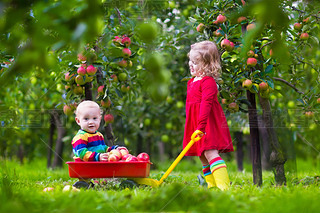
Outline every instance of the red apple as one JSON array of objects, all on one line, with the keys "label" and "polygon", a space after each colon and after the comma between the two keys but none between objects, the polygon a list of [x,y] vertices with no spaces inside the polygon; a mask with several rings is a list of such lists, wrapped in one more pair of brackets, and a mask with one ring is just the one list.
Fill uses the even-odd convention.
[{"label": "red apple", "polygon": [[243,6],[245,6],[246,3],[245,0],[241,0]]},{"label": "red apple", "polygon": [[273,55],[273,51],[274,50],[270,49],[269,53],[272,58]]},{"label": "red apple", "polygon": [[265,82],[261,82],[259,85],[259,89],[262,91],[266,91],[269,87],[267,83]]},{"label": "red apple", "polygon": [[221,47],[224,49],[228,49],[226,48],[230,46],[230,41],[227,39],[223,39],[221,42]]},{"label": "red apple", "polygon": [[129,162],[137,162],[138,160],[139,159],[135,156],[132,155],[130,156],[124,161]]},{"label": "red apple", "polygon": [[119,161],[120,159],[120,157],[118,155],[114,154],[110,154],[108,158],[108,161],[113,162]]},{"label": "red apple", "polygon": [[242,86],[246,89],[250,89],[252,86],[252,81],[249,79],[245,79],[247,80],[243,81]]},{"label": "red apple", "polygon": [[87,60],[87,57],[85,56],[81,53],[80,52],[77,56],[79,61],[81,61],[82,62]]},{"label": "red apple", "polygon": [[307,111],[306,113],[305,111],[305,116],[308,118],[313,118],[314,116],[314,112],[312,111]]},{"label": "red apple", "polygon": [[295,23],[294,25],[294,29],[298,31],[302,29],[302,24],[300,23]]},{"label": "red apple", "polygon": [[117,151],[118,149],[121,154],[123,159],[123,156],[127,155],[128,153],[129,155],[129,152],[127,148],[125,147],[119,147],[118,146]]},{"label": "red apple", "polygon": [[105,108],[109,108],[111,105],[111,100],[109,98],[106,100],[101,100],[100,105],[101,103],[101,106]]},{"label": "red apple", "polygon": [[99,95],[103,95],[104,93],[104,85],[100,86],[99,86],[97,90]]},{"label": "red apple", "polygon": [[86,74],[86,69],[82,66],[80,66],[77,71],[78,75],[83,76]]},{"label": "red apple", "polygon": [[201,33],[202,33],[205,27],[206,26],[202,23],[201,23],[197,26],[196,30]]},{"label": "red apple", "polygon": [[240,22],[247,20],[247,18],[242,16],[238,18],[237,21],[238,23],[242,23]]},{"label": "red apple", "polygon": [[127,48],[123,48],[125,49],[122,49],[122,54],[124,58],[129,58],[131,55],[131,50]]},{"label": "red apple", "polygon": [[320,104],[320,98],[318,98],[317,101],[318,104]]},{"label": "red apple", "polygon": [[106,124],[113,123],[114,122],[114,118],[112,114],[106,114],[105,116],[104,114],[104,119],[106,123]]},{"label": "red apple", "polygon": [[121,43],[125,45],[127,48],[131,43],[131,39],[130,38],[125,36],[124,38],[123,36],[123,40],[122,38]]},{"label": "red apple", "polygon": [[110,151],[109,154],[112,155],[113,155],[113,154],[118,156],[120,160],[122,156],[120,151],[118,149],[114,149]]},{"label": "red apple", "polygon": [[115,45],[117,46],[121,46],[121,44],[120,44],[122,40],[119,36],[114,36],[116,37],[112,40]]},{"label": "red apple", "polygon": [[228,105],[228,109],[232,112],[238,112],[239,111],[239,107],[237,103],[233,102]]},{"label": "red apple", "polygon": [[88,75],[96,75],[94,74],[98,71],[97,70],[93,65],[89,65],[86,70],[87,70]]},{"label": "red apple", "polygon": [[254,57],[255,54],[253,50],[250,50],[247,52],[247,56],[250,57]]},{"label": "red apple", "polygon": [[220,37],[223,35],[220,33],[220,29],[222,32],[222,29],[220,28],[218,29],[215,31],[214,30],[214,34],[216,37]]},{"label": "red apple", "polygon": [[255,29],[256,25],[253,23],[249,24],[248,24],[246,28],[248,30],[246,31],[250,31],[254,29]]},{"label": "red apple", "polygon": [[223,104],[227,104],[227,99],[221,99],[221,103]]},{"label": "red apple", "polygon": [[127,61],[125,60],[121,60],[122,61],[118,62],[118,65],[121,67],[127,67]]},{"label": "red apple", "polygon": [[113,82],[118,82],[118,77],[114,74],[109,77],[111,77]]},{"label": "red apple", "polygon": [[68,116],[72,115],[73,113],[72,109],[69,105],[65,105],[63,108],[64,114]]},{"label": "red apple", "polygon": [[149,161],[150,159],[148,154],[144,152],[142,153],[140,153],[137,157],[139,162],[140,161]]},{"label": "red apple", "polygon": [[305,18],[307,19],[303,19],[304,24],[305,23],[308,23],[310,19],[310,17]]},{"label": "red apple", "polygon": [[307,40],[309,38],[309,34],[307,33],[301,33],[300,38],[302,40]]},{"label": "red apple", "polygon": [[131,154],[127,154],[122,156],[122,160],[126,161],[130,156],[133,156]]},{"label": "red apple", "polygon": [[226,17],[220,14],[220,16],[219,14],[216,21],[218,22],[216,23],[223,23],[228,19]]},{"label": "red apple", "polygon": [[257,66],[256,65],[257,63],[257,59],[253,58],[248,58],[247,61],[247,65],[251,67]]}]

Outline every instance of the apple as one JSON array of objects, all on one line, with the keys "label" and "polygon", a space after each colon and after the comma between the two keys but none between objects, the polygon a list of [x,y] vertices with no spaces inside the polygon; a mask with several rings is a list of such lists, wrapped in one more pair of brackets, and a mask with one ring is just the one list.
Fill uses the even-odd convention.
[{"label": "apple", "polygon": [[201,23],[197,26],[196,30],[201,33],[202,33],[205,27],[206,26],[202,23]]},{"label": "apple", "polygon": [[245,0],[241,0],[243,6],[245,6],[246,3]]},{"label": "apple", "polygon": [[302,24],[300,23],[295,23],[294,25],[294,29],[298,31],[302,29]]},{"label": "apple", "polygon": [[273,51],[274,50],[270,49],[269,53],[272,58],[273,55]]},{"label": "apple", "polygon": [[110,154],[108,158],[108,162],[115,162],[120,160],[119,156],[115,154]]},{"label": "apple", "polygon": [[111,77],[113,82],[118,82],[118,77],[114,74],[109,77]]},{"label": "apple", "polygon": [[249,24],[248,24],[246,28],[247,31],[250,31],[256,28],[256,25],[253,23]]},{"label": "apple", "polygon": [[78,75],[83,76],[86,74],[86,69],[82,66],[80,66],[77,70]]},{"label": "apple", "polygon": [[121,67],[127,67],[127,61],[125,60],[121,60],[122,61],[118,62],[118,65]]},{"label": "apple", "polygon": [[118,149],[121,154],[122,158],[126,155],[130,153],[129,152],[127,148],[125,147],[119,147],[118,146],[117,151]]},{"label": "apple", "polygon": [[104,85],[100,86],[99,86],[97,90],[99,95],[103,95],[104,93]]},{"label": "apple", "polygon": [[127,74],[123,72],[121,73],[120,73],[118,77],[120,81],[126,81],[127,79]]},{"label": "apple", "polygon": [[317,98],[317,104],[320,104],[320,98]]},{"label": "apple", "polygon": [[84,77],[81,75],[77,75],[75,79],[75,82],[80,85],[84,85],[85,83]]},{"label": "apple", "polygon": [[120,44],[122,40],[119,36],[114,36],[116,37],[112,40],[115,46],[122,46]]},{"label": "apple", "polygon": [[122,54],[124,58],[129,58],[131,55],[131,50],[127,48],[123,48],[125,49],[122,49]]},{"label": "apple", "polygon": [[137,157],[138,161],[149,161],[150,159],[148,154],[144,152],[140,153]]},{"label": "apple", "polygon": [[247,56],[250,57],[254,57],[255,54],[253,50],[250,50],[247,52]]},{"label": "apple", "polygon": [[67,185],[63,188],[63,192],[71,191],[76,192],[81,191],[75,187],[74,187],[70,185]]},{"label": "apple", "polygon": [[213,24],[217,25],[218,23],[216,19],[214,22],[213,20]]},{"label": "apple", "polygon": [[308,23],[310,19],[310,17],[305,18],[307,19],[303,19],[304,24],[305,23]]},{"label": "apple", "polygon": [[114,122],[114,118],[112,114],[106,114],[105,116],[104,114],[104,119],[106,123],[106,124],[113,123]]},{"label": "apple", "polygon": [[214,34],[216,37],[220,37],[223,35],[219,32],[223,30],[220,28],[218,29],[214,32]]},{"label": "apple", "polygon": [[94,74],[98,71],[97,70],[93,65],[89,65],[86,70],[89,76],[90,75],[96,75]]},{"label": "apple", "polygon": [[72,109],[69,105],[65,105],[63,108],[64,114],[68,116],[72,115],[73,113]]},{"label": "apple", "polygon": [[264,91],[268,90],[269,87],[267,83],[265,82],[261,82],[259,85],[259,89],[262,91]]},{"label": "apple", "polygon": [[129,154],[125,154],[127,155],[123,155],[121,159],[125,161],[131,156],[133,155]]},{"label": "apple", "polygon": [[118,159],[121,159],[122,155],[120,151],[117,149],[112,149],[109,153],[109,155],[116,155],[120,158]]},{"label": "apple", "polygon": [[65,79],[67,82],[70,81],[71,77],[70,73],[68,72],[66,73],[65,74]]},{"label": "apple", "polygon": [[101,103],[101,106],[105,108],[109,108],[111,105],[111,101],[109,98],[105,101],[106,100],[101,100],[100,105]]},{"label": "apple", "polygon": [[218,22],[216,23],[223,23],[228,19],[226,17],[220,14],[220,16],[219,14],[216,21]]},{"label": "apple", "polygon": [[77,53],[78,60],[82,62],[87,60],[87,57],[85,56],[81,53],[79,53],[78,55]]},{"label": "apple", "polygon": [[227,99],[221,99],[221,103],[223,104],[227,104]]},{"label": "apple", "polygon": [[234,43],[230,41],[227,39],[223,39],[221,43],[221,46],[222,48],[227,50],[228,51],[232,51],[234,48]]},{"label": "apple", "polygon": [[129,162],[137,162],[138,160],[139,159],[135,156],[132,155],[130,156],[124,161]]},{"label": "apple", "polygon": [[233,102],[228,105],[228,109],[232,112],[238,112],[239,111],[239,107],[237,103]]},{"label": "apple", "polygon": [[171,129],[173,128],[173,124],[171,122],[167,122],[165,125],[165,128],[170,130]]},{"label": "apple", "polygon": [[253,58],[248,58],[247,60],[247,64],[249,67],[253,67],[256,66],[257,62],[257,59]]},{"label": "apple", "polygon": [[247,20],[247,18],[242,16],[238,18],[237,21],[238,23],[242,23],[240,22]]},{"label": "apple", "polygon": [[52,191],[55,189],[52,187],[47,187],[43,189],[43,192],[47,192]]},{"label": "apple", "polygon": [[168,142],[169,140],[169,136],[167,135],[162,135],[161,137],[161,141],[164,142]]},{"label": "apple", "polygon": [[307,33],[301,33],[300,38],[302,40],[307,40],[309,38],[309,34]]},{"label": "apple", "polygon": [[123,40],[122,38],[121,43],[127,47],[131,44],[131,39],[130,38],[125,36],[124,38],[123,36]]},{"label": "apple", "polygon": [[243,81],[242,85],[244,88],[249,90],[252,86],[252,81],[249,79],[245,79],[247,80]]},{"label": "apple", "polygon": [[312,111],[306,111],[305,113],[305,117],[309,118],[313,118],[314,116],[314,112]]},{"label": "apple", "polygon": [[83,87],[79,86],[75,86],[73,89],[73,93],[77,95],[82,95],[84,90],[83,91]]}]

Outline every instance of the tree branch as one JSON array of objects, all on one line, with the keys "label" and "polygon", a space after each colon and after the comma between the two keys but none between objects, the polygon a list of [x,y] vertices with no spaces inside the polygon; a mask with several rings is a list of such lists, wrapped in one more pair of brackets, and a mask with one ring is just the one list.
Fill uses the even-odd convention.
[{"label": "tree branch", "polygon": [[273,79],[281,82],[284,83],[292,88],[297,92],[300,94],[304,94],[303,95],[306,93],[302,92],[292,84],[289,82],[283,79],[277,77],[273,77]]},{"label": "tree branch", "polygon": [[[301,13],[306,13],[306,12],[297,8],[293,6],[291,8],[296,11],[300,12]],[[316,18],[316,19],[320,19],[320,17],[316,15],[310,15],[312,16]]]}]

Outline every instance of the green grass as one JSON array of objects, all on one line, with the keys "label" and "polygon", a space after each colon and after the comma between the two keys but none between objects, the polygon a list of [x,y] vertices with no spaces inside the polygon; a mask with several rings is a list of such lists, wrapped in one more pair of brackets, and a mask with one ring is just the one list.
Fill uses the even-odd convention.
[{"label": "green grass", "polygon": [[[62,192],[64,185],[71,185],[78,180],[69,178],[67,165],[58,170],[47,170],[44,160],[29,163],[21,165],[14,161],[0,161],[1,166],[0,181],[0,212],[78,212],[208,212],[318,212],[320,205],[318,201],[320,194],[320,180],[317,176],[318,169],[304,161],[297,163],[298,172],[293,175],[287,174],[288,182],[287,186],[278,187],[274,185],[274,178],[272,172],[263,171],[263,187],[258,187],[252,184],[252,175],[250,165],[245,165],[245,172],[237,172],[235,162],[228,162],[228,169],[232,185],[230,190],[223,192],[217,189],[209,190],[199,185],[197,176],[202,171],[198,161],[185,160],[181,161],[172,173],[159,188],[152,188],[148,186],[143,186],[131,188],[120,188],[121,179],[109,179],[107,184],[97,186],[93,189],[85,190],[78,192]],[[159,180],[164,172],[172,162],[166,162],[155,166],[158,170],[151,170],[150,177]],[[48,192],[43,192],[44,187],[55,187],[54,191]]]}]

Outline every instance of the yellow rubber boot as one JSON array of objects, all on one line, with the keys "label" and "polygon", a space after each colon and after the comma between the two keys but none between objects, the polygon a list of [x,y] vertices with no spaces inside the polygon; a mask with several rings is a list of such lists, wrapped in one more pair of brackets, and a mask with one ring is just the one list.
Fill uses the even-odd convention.
[{"label": "yellow rubber boot", "polygon": [[206,181],[208,189],[209,188],[216,187],[215,179],[214,178],[213,174],[210,174],[205,176],[204,177]]},{"label": "yellow rubber boot", "polygon": [[223,191],[229,189],[230,185],[230,182],[226,166],[221,168],[217,169],[213,172],[213,176],[215,181],[216,186],[221,190]]}]

